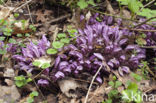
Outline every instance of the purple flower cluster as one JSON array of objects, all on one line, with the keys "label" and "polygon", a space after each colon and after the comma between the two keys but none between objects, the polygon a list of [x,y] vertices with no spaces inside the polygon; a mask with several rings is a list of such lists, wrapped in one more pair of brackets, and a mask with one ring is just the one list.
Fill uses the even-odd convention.
[{"label": "purple flower cluster", "polygon": [[[156,32],[150,32],[150,31],[144,32],[144,34],[146,34],[146,38],[145,39],[146,39],[146,44],[147,46],[156,46]],[[153,22],[153,24],[152,25],[144,24],[138,27],[139,29],[143,29],[143,30],[156,30],[156,22]],[[140,19],[139,21],[141,22],[144,22],[146,19]],[[152,26],[153,25],[153,26]]]},{"label": "purple flower cluster", "polygon": [[16,52],[16,48],[17,48],[14,44],[10,43],[6,44],[2,41],[0,41],[0,50],[4,51],[9,52],[12,54]]},{"label": "purple flower cluster", "polygon": [[[58,55],[58,56],[55,61],[55,65],[54,66],[53,71],[51,74],[52,78],[59,79],[64,77],[67,75],[73,74],[76,75],[82,72],[87,72],[91,74],[95,74],[98,69],[102,64],[103,66],[102,62],[105,61],[110,68],[113,69],[118,69],[120,74],[123,75],[124,72],[129,74],[130,69],[134,69],[137,68],[141,59],[145,58],[144,51],[135,44],[134,43],[130,43],[128,38],[133,35],[132,34],[132,33],[126,30],[120,30],[118,26],[114,26],[110,25],[114,22],[112,17],[105,17],[103,21],[102,22],[98,22],[95,18],[99,15],[94,15],[96,16],[91,17],[89,21],[87,22],[85,27],[84,29],[80,29],[79,32],[80,36],[78,36],[75,44],[73,45],[71,44],[65,47],[64,46],[65,53],[61,55]],[[98,75],[98,76],[96,80],[101,83],[102,81],[101,77],[102,73],[102,71],[106,71],[106,69],[104,65],[102,70]]]},{"label": "purple flower cluster", "polygon": [[29,71],[30,73],[33,69],[33,67],[32,63],[35,58],[38,58],[43,56],[46,55],[46,49],[50,47],[50,43],[45,36],[42,36],[42,39],[38,41],[38,43],[36,46],[34,43],[30,42],[31,43],[27,45],[26,48],[22,48],[21,51],[22,51],[21,54],[23,55],[13,55],[13,57],[11,57],[17,61],[17,65],[15,65],[15,68],[18,68]]}]

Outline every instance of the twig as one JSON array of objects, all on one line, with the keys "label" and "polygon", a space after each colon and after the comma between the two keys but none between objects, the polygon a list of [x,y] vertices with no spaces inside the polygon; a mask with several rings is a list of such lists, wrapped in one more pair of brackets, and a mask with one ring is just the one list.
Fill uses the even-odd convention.
[{"label": "twig", "polygon": [[151,69],[147,66],[147,68],[145,68],[154,78],[156,81],[156,76]]},{"label": "twig", "polygon": [[156,18],[156,17],[152,17],[148,19],[143,22],[139,23],[139,24],[134,26],[133,28],[135,28],[144,24],[151,20]]},{"label": "twig", "polygon": [[156,1],[154,0],[153,0],[149,2],[145,5],[138,11],[140,11],[144,8],[148,6],[154,2]]},{"label": "twig", "polygon": [[148,49],[152,48],[156,48],[156,46],[141,46],[141,48],[150,48]]},{"label": "twig", "polygon": [[[90,83],[90,81],[83,80],[75,78],[73,78],[74,80],[82,82]],[[98,85],[98,83],[94,82],[93,83],[93,84]]]},{"label": "twig", "polygon": [[[71,14],[66,14],[68,15],[64,15],[59,17],[55,19],[49,20],[51,21],[46,22],[46,24],[50,24],[61,20],[67,18],[71,16]],[[43,23],[41,24],[33,25],[38,27],[39,26],[45,25]]]},{"label": "twig", "polygon": [[39,88],[34,79],[33,81],[36,87],[40,93],[43,99],[46,100],[45,97],[42,92]]},{"label": "twig", "polygon": [[56,22],[63,19],[67,18],[71,16],[71,14],[66,14],[68,15],[64,15],[52,20],[51,20],[46,23],[50,23],[48,24],[55,22]]},{"label": "twig", "polygon": [[144,93],[146,93],[155,89],[156,89],[156,86],[153,87],[145,91]]},{"label": "twig", "polygon": [[85,99],[84,103],[87,103],[88,98],[91,88],[96,77],[102,68],[103,65],[102,64],[96,73],[93,77],[90,85]]},{"label": "twig", "polygon": [[115,17],[116,18],[120,18],[125,20],[134,21],[132,22],[136,22],[138,21],[126,18],[119,16],[114,15],[103,12],[90,8],[87,8],[90,10],[94,12],[95,12],[109,16]]},{"label": "twig", "polygon": [[[130,21],[139,23],[139,21],[126,18],[119,16],[114,15],[103,12],[90,8],[87,8],[90,10],[94,12],[96,12],[104,15],[111,16],[115,18],[121,18],[121,19]],[[156,27],[155,25],[150,24],[146,22],[146,24],[150,25],[154,27]]]},{"label": "twig", "polygon": [[15,12],[25,6],[29,3],[33,1],[31,0],[28,1],[24,3],[24,4],[13,10],[13,12]]},{"label": "twig", "polygon": [[145,32],[156,32],[156,30],[149,30],[139,29],[127,28],[120,27],[120,29],[126,29],[134,31]]},{"label": "twig", "polygon": [[32,17],[30,10],[29,5],[27,5],[28,12],[30,17],[30,19],[32,23],[33,25],[34,23]]}]

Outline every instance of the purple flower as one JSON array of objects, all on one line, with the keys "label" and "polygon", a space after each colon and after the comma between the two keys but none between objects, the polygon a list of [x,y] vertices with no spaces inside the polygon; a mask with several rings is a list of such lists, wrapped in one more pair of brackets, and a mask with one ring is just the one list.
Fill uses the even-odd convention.
[{"label": "purple flower", "polygon": [[37,82],[38,85],[44,87],[48,86],[49,85],[49,81],[44,79],[39,79]]},{"label": "purple flower", "polygon": [[[33,69],[32,70],[33,66],[32,63],[34,59],[41,58],[41,57],[46,55],[46,49],[50,46],[50,42],[48,41],[44,35],[43,34],[41,41],[40,39],[37,45],[35,45],[35,44],[31,42],[28,44],[27,44],[26,48],[22,48],[22,52],[20,53],[23,55],[13,55],[12,58],[16,60],[17,64],[16,67],[18,67],[22,69],[28,70],[30,73]],[[22,64],[24,65],[21,65]],[[18,65],[20,66],[17,66]]]},{"label": "purple flower", "polygon": [[[120,30],[118,25],[117,27],[113,24],[114,20],[112,17],[107,17],[105,16],[103,21],[102,22],[98,22],[95,18],[99,15],[97,13],[96,15],[91,17],[89,21],[88,20],[84,29],[80,29],[78,30],[80,35],[76,38],[76,43],[68,45],[69,46],[64,47],[65,51],[67,51],[63,54],[67,56],[67,58],[62,59],[58,56],[55,61],[55,65],[53,71],[52,69],[51,75],[55,75],[56,78],[62,78],[69,75],[74,74],[76,77],[79,73],[86,72],[87,72],[94,75],[104,60],[106,62],[108,66],[112,69],[118,69],[120,72],[120,74],[124,75],[124,73],[128,73],[132,69],[137,69],[137,68],[139,64],[140,60],[145,58],[145,52],[135,44],[131,42],[130,42],[129,38],[132,36],[132,32],[126,29]],[[99,82],[102,83],[102,78],[101,80],[102,72],[106,69],[102,69],[104,70],[101,70],[97,78],[95,79]],[[136,51],[135,53],[132,51]]]}]

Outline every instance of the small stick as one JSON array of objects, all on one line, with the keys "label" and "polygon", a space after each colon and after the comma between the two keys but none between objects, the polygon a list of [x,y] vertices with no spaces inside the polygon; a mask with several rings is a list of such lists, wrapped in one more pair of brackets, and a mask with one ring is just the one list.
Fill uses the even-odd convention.
[{"label": "small stick", "polygon": [[126,28],[120,27],[120,29],[128,29],[134,31],[147,32],[156,32],[156,30],[150,30],[138,29]]},{"label": "small stick", "polygon": [[88,98],[91,88],[96,77],[102,68],[103,65],[102,64],[96,73],[93,77],[90,85],[85,99],[84,103],[87,103]]},{"label": "small stick", "polygon": [[144,24],[151,20],[156,18],[156,17],[152,17],[148,19],[143,22],[139,23],[139,24],[134,26],[133,28],[135,28]]},{"label": "small stick", "polygon": [[156,48],[156,46],[141,46],[141,48]]},{"label": "small stick", "polygon": [[12,11],[15,12],[25,6],[29,3],[33,1],[31,0],[28,1],[24,3],[24,4],[17,8]]},{"label": "small stick", "polygon": [[39,92],[40,92],[43,99],[46,100],[45,97],[42,92],[39,88],[34,79],[33,81],[34,83]]},{"label": "small stick", "polygon": [[155,89],[156,89],[156,86],[153,87],[145,91],[144,93],[146,93]]},{"label": "small stick", "polygon": [[46,23],[50,23],[48,24],[55,22],[56,22],[63,19],[67,18],[71,16],[71,14],[66,14],[68,15],[64,15],[52,20],[51,20]]},{"label": "small stick", "polygon": [[28,4],[27,7],[29,13],[30,19],[32,23],[33,25],[34,23],[32,17],[29,6]]},{"label": "small stick", "polygon": [[[51,21],[46,22],[46,24],[50,24],[61,20],[67,18],[71,16],[71,14],[66,14],[68,15],[64,15],[59,17],[55,19],[49,20]],[[43,23],[41,24],[37,24],[33,26],[38,26],[36,27],[44,25]]]},{"label": "small stick", "polygon": [[145,5],[140,9],[140,11],[144,8],[148,6],[154,2],[156,1],[154,0],[151,1]]},{"label": "small stick", "polygon": [[[119,16],[114,15],[103,12],[90,8],[88,9],[91,10],[91,11],[99,13],[104,15],[111,16],[115,18],[120,18],[124,20],[132,21],[133,22],[137,22],[138,24],[138,21],[136,20],[134,20],[126,18]],[[154,25],[147,23],[147,24],[152,26],[155,27]]]}]

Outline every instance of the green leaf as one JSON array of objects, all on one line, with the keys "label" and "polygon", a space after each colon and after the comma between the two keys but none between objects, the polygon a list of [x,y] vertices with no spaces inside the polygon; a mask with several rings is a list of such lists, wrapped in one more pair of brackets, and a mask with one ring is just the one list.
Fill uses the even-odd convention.
[{"label": "green leaf", "polygon": [[26,78],[22,75],[20,76],[15,77],[15,83],[17,87],[21,87],[27,84]]},{"label": "green leaf", "polygon": [[28,33],[26,33],[25,36],[28,37],[31,35]]},{"label": "green leaf", "polygon": [[70,39],[68,38],[64,38],[60,40],[63,44],[64,43],[68,44],[70,41]]},{"label": "green leaf", "polygon": [[94,0],[89,0],[87,3],[91,5],[96,6],[96,3],[95,5]]},{"label": "green leaf", "polygon": [[34,102],[34,98],[29,97],[28,99],[27,97],[27,102],[29,103],[33,103]]},{"label": "green leaf", "polygon": [[62,48],[64,45],[64,43],[57,41],[56,41],[52,43],[52,46],[56,49]]},{"label": "green leaf", "polygon": [[22,82],[16,81],[15,83],[17,87],[21,87],[25,84]]},{"label": "green leaf", "polygon": [[32,97],[37,96],[40,94],[36,91],[33,91],[30,95],[30,97],[34,98]]},{"label": "green leaf", "polygon": [[116,81],[117,79],[117,77],[115,76],[113,76],[113,80]]},{"label": "green leaf", "polygon": [[54,49],[51,48],[47,50],[47,54],[56,54],[58,52],[56,51],[58,50]]},{"label": "green leaf", "polygon": [[25,81],[27,81],[27,83],[33,81],[31,80],[33,79],[29,78]]},{"label": "green leaf", "polygon": [[127,90],[137,91],[138,89],[138,85],[136,83],[132,82],[128,85]]},{"label": "green leaf", "polygon": [[137,13],[139,11],[140,7],[143,7],[142,3],[140,1],[134,0],[129,0],[128,4],[128,8],[132,11],[130,12]]},{"label": "green leaf", "polygon": [[61,33],[57,34],[57,37],[60,38],[65,38],[66,36],[66,34],[64,33]]},{"label": "green leaf", "polygon": [[4,35],[3,37],[2,35],[0,38],[0,41],[4,41],[5,39]]},{"label": "green leaf", "polygon": [[75,29],[69,29],[67,30],[69,34],[74,34],[79,32]]},{"label": "green leaf", "polygon": [[115,88],[117,88],[123,84],[119,81],[116,81],[115,84]]},{"label": "green leaf", "polygon": [[19,17],[19,13],[15,13],[14,16],[15,18]]},{"label": "green leaf", "polygon": [[4,31],[4,35],[7,36],[11,36],[11,33],[5,32]]},{"label": "green leaf", "polygon": [[88,3],[84,0],[79,0],[77,3],[77,4],[80,8],[81,9],[86,9],[84,8],[88,7]]},{"label": "green leaf", "polygon": [[138,82],[142,80],[142,77],[140,75],[133,73],[131,73],[131,76],[135,78],[134,79],[138,81]]},{"label": "green leaf", "polygon": [[40,66],[41,62],[39,61],[35,61],[32,63],[34,66],[38,66],[36,67]]},{"label": "green leaf", "polygon": [[30,26],[28,27],[34,31],[36,31],[36,27],[32,25],[28,25]]},{"label": "green leaf", "polygon": [[0,49],[0,54],[2,54],[2,55],[7,53],[7,51],[5,50]]},{"label": "green leaf", "polygon": [[[148,8],[144,8],[142,11],[138,12],[137,11],[137,15],[143,16],[147,18],[148,19],[152,17],[155,17],[156,15],[156,10],[152,10]],[[156,21],[156,19],[152,19],[151,21]]]},{"label": "green leaf", "polygon": [[111,80],[108,84],[111,86],[114,86],[114,82],[112,81]]},{"label": "green leaf", "polygon": [[111,92],[113,96],[115,96],[119,93],[118,90],[112,90]]},{"label": "green leaf", "polygon": [[9,40],[9,44],[10,43],[16,44],[16,40],[12,38],[10,38]]},{"label": "green leaf", "polygon": [[118,95],[119,91],[118,93],[118,90],[111,90],[108,94],[108,98],[112,98],[117,96],[115,95]]},{"label": "green leaf", "polygon": [[17,37],[22,37],[22,34],[17,34]]},{"label": "green leaf", "polygon": [[49,66],[50,68],[50,63],[46,63],[42,64],[41,68],[44,69],[48,68]]},{"label": "green leaf", "polygon": [[112,103],[112,99],[108,99],[107,98],[106,103]]},{"label": "green leaf", "polygon": [[140,91],[138,91],[126,90],[128,89],[122,91],[122,98],[124,101],[128,101],[126,103],[128,102],[129,103],[131,102],[142,103],[142,96]]},{"label": "green leaf", "polygon": [[128,1],[130,0],[116,0],[122,5],[128,5]]}]

